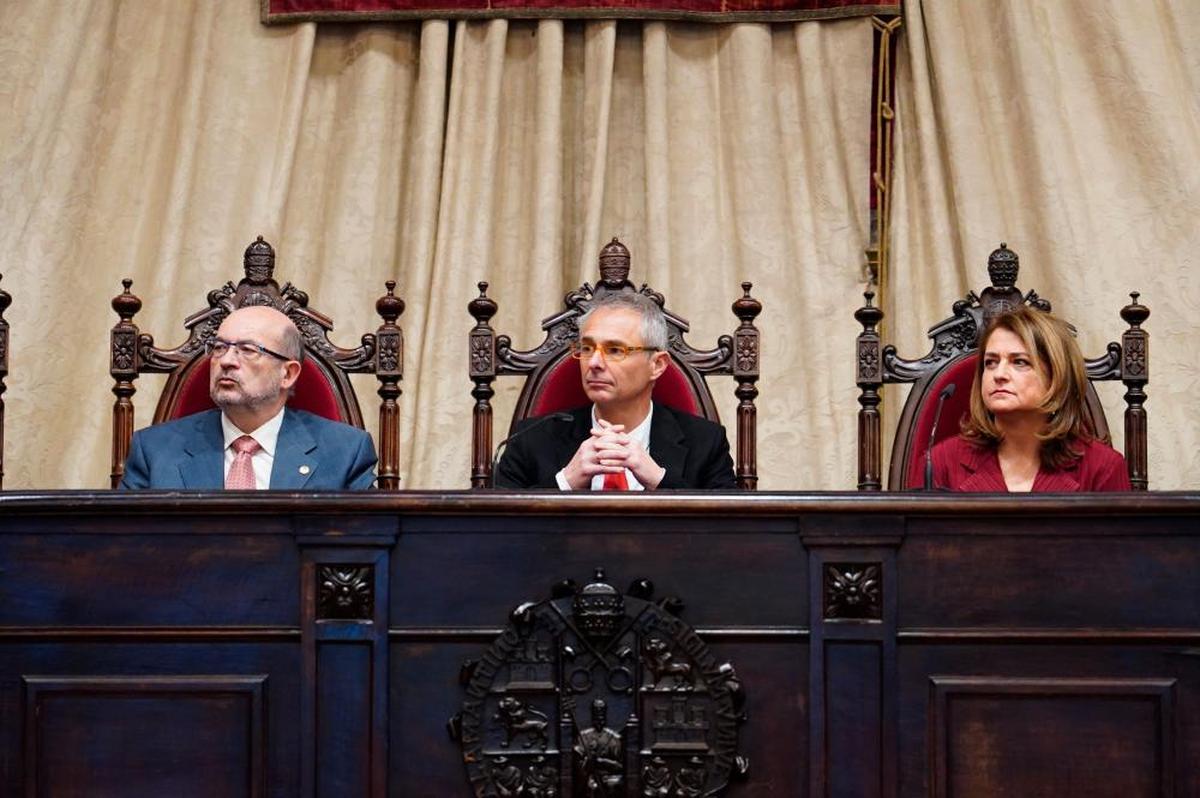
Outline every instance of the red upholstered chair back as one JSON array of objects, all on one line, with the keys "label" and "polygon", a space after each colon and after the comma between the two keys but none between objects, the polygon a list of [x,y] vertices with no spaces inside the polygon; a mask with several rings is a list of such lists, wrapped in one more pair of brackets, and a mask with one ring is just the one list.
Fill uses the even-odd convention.
[{"label": "red upholstered chair back", "polygon": [[281,288],[273,278],[275,249],[260,237],[244,251],[244,277],[236,286],[231,282],[207,294],[208,306],[183,321],[189,338],[173,349],[156,348],[153,337],[140,331],[133,320],[143,301],[131,292],[132,280],[123,280],[124,290],[112,303],[120,318],[111,333],[110,370],[114,380],[112,483],[115,488],[120,482],[134,427],[132,397],[136,390],[134,382],[141,373],[164,373],[168,378],[157,403],[153,423],[157,424],[211,408],[208,387],[208,360],[204,350],[229,312],[248,306],[271,306],[288,316],[300,331],[305,353],[301,374],[287,405],[362,428],[363,416],[348,375],[355,373],[375,374],[379,382],[380,407],[378,484],[383,488],[398,488],[399,427],[397,402],[402,371],[403,337],[396,321],[405,308],[402,300],[394,295],[394,281],[387,281],[387,293],[376,301],[376,310],[384,321],[375,332],[361,336],[361,345],[352,349],[339,348],[328,339],[334,322],[308,305],[308,295],[288,282]]},{"label": "red upholstered chair back", "polygon": [[542,321],[546,339],[531,351],[514,350],[509,336],[497,335],[489,323],[498,306],[486,293],[488,283],[479,283],[480,295],[468,307],[476,322],[469,339],[469,369],[474,388],[472,488],[491,486],[492,450],[492,383],[497,376],[522,376],[524,383],[508,430],[510,434],[520,420],[589,404],[581,384],[579,363],[568,355],[569,344],[578,337],[578,319],[596,299],[612,292],[638,292],[651,298],[662,308],[667,321],[671,363],[655,386],[653,399],[674,409],[719,421],[715,403],[705,379],[709,375],[731,375],[737,383],[737,475],[740,487],[753,489],[757,481],[755,384],[758,377],[759,332],[752,322],[761,310],[761,304],[749,295],[750,283],[742,283],[743,295],[734,302],[733,310],[740,322],[732,335],[720,336],[716,347],[707,351],[693,348],[684,338],[689,329],[688,322],[665,308],[664,298],[644,285],[638,290],[628,279],[630,261],[629,250],[614,238],[599,254],[601,280],[594,288],[587,283],[566,295],[563,308]]},{"label": "red upholstered chair back", "polygon": [[[559,411],[574,409],[589,403],[581,382],[579,362],[569,357],[564,357],[554,364],[543,381],[534,387],[530,416],[540,416]],[[678,364],[672,361],[655,385],[653,393],[653,400],[678,411],[696,415],[703,415],[701,403]]]},{"label": "red upholstered chair back", "polygon": [[[866,292],[867,303],[854,314],[864,329],[857,340],[857,383],[860,389],[858,488],[865,491],[881,489],[880,389],[887,383],[912,383],[892,445],[888,484],[891,491],[923,486],[924,462],[940,390],[951,381],[957,386],[955,394],[946,401],[934,438],[937,442],[959,432],[960,424],[969,407],[971,386],[977,361],[977,336],[992,317],[1021,303],[1049,312],[1050,303],[1031,291],[1024,294],[1015,287],[1019,264],[1017,255],[1003,244],[989,256],[988,269],[992,284],[977,295],[973,292],[953,304],[953,315],[929,329],[932,346],[927,355],[911,361],[898,356],[894,346],[883,346],[877,328],[884,313],[872,304],[874,293]],[[1120,380],[1126,385],[1125,453],[1134,489],[1146,489],[1146,417],[1143,405],[1148,374],[1148,334],[1139,326],[1150,314],[1133,293],[1132,303],[1121,309],[1121,316],[1129,326],[1123,333],[1121,343],[1110,343],[1104,356],[1084,360],[1089,380]],[[1108,440],[1108,425],[1098,396],[1090,381],[1086,395],[1087,422],[1096,438]]]},{"label": "red upholstered chair back", "polygon": [[[350,416],[339,401],[331,378],[316,359],[306,358],[287,405],[292,408],[309,412],[328,419],[351,424]],[[209,356],[201,356],[195,360],[181,377],[182,386],[172,406],[163,408],[164,420],[173,420],[214,408],[209,389]]]},{"label": "red upholstered chair back", "polygon": [[909,439],[903,448],[908,464],[903,473],[907,474],[905,485],[910,488],[922,487],[924,478],[924,456],[933,426],[939,394],[945,386],[952,383],[956,386],[954,394],[945,400],[934,438],[935,443],[958,434],[961,420],[969,413],[971,387],[978,354],[969,354],[953,362],[935,376],[928,389],[921,392],[914,410],[916,420],[908,427]]}]

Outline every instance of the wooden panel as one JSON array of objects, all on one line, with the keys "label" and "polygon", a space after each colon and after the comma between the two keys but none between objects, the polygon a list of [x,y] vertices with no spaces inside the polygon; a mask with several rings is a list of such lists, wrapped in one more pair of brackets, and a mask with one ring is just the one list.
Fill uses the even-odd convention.
[{"label": "wooden panel", "polygon": [[24,793],[27,798],[128,798],[170,796],[174,798],[258,798],[265,795],[265,717],[263,709],[265,676],[133,677],[28,677],[24,678],[25,698],[26,779]]},{"label": "wooden panel", "polygon": [[[920,524],[921,535],[906,539],[901,574],[905,587],[900,609],[901,627],[961,626],[970,627],[1037,626],[1041,628],[1190,628],[1200,616],[1200,590],[1173,590],[1164,598],[1163,587],[1193,584],[1200,567],[1200,549],[1194,536],[1168,536],[1153,533],[1153,525],[1121,519],[1057,519],[1039,524],[1046,532],[1032,547],[1028,538],[1012,535],[1013,522],[971,518],[948,523],[941,519]],[[1153,535],[1148,537],[1132,534],[1135,530]]]},{"label": "wooden panel", "polygon": [[370,745],[363,742],[370,739],[372,693],[371,688],[371,647],[369,643],[319,646],[317,657],[317,704],[316,775],[317,795],[366,796],[370,794],[371,776]]},{"label": "wooden panel", "polygon": [[[217,517],[205,520],[203,535],[196,535],[191,528],[163,522],[147,525],[143,534],[87,532],[67,534],[44,528],[32,533],[0,535],[0,563],[20,563],[20,568],[7,569],[0,581],[0,597],[4,625],[44,624],[49,610],[56,626],[155,626],[233,624],[240,626],[298,625],[296,578],[298,556],[292,535],[247,534],[248,525]],[[123,527],[133,526],[142,519],[129,519]],[[191,596],[191,601],[179,602],[179,596]],[[237,528],[242,534],[221,534]],[[156,535],[154,528],[169,530]]]},{"label": "wooden panel", "polygon": [[1200,795],[1200,692],[1200,647],[1164,642],[1093,640],[1059,640],[1034,639],[1003,643],[968,638],[932,643],[903,641],[899,650],[899,719],[900,795],[904,798],[926,798],[933,794],[931,765],[935,745],[930,694],[933,678],[1004,678],[1036,681],[1069,679],[1104,682],[1175,682],[1171,701],[1175,709],[1175,778],[1178,796]]},{"label": "wooden panel", "polygon": [[[392,624],[406,627],[503,625],[509,609],[522,601],[539,599],[560,579],[586,580],[597,567],[604,567],[615,584],[626,587],[636,578],[651,578],[659,595],[679,595],[688,603],[687,618],[695,626],[745,625],[803,627],[808,621],[807,594],[796,587],[797,574],[803,573],[808,558],[792,524],[742,524],[731,519],[732,530],[706,528],[703,520],[631,518],[568,518],[545,522],[540,519],[494,519],[481,531],[479,519],[416,519],[406,523],[392,560]],[[756,586],[751,594],[744,589],[748,581]],[[737,580],[725,578],[732,572],[740,575]]]},{"label": "wooden panel", "polygon": [[1175,795],[1173,774],[1175,746],[1173,680],[967,677],[936,677],[931,680],[931,727],[935,739],[932,778],[934,798],[970,798],[983,795],[1018,795],[1027,798],[1171,798]]},{"label": "wooden panel", "polygon": [[[295,763],[299,760],[300,717],[297,696],[301,694],[299,636],[254,640],[235,635],[224,639],[211,632],[195,639],[178,639],[133,631],[120,638],[73,636],[0,637],[0,796],[24,796],[25,676],[34,675],[44,678],[78,677],[95,681],[105,674],[128,680],[160,679],[167,674],[193,680],[197,675],[259,679],[264,676],[264,726],[269,730],[266,771],[271,796],[297,796],[299,781]],[[113,716],[112,723],[129,723],[129,730],[112,733],[140,735],[135,717]]]},{"label": "wooden panel", "polygon": [[883,742],[882,737],[883,725],[879,722],[882,704],[882,645],[871,642],[841,642],[827,641],[825,645],[826,699],[827,726],[826,749],[827,764],[825,794],[831,798],[875,798],[881,794],[881,782]]}]

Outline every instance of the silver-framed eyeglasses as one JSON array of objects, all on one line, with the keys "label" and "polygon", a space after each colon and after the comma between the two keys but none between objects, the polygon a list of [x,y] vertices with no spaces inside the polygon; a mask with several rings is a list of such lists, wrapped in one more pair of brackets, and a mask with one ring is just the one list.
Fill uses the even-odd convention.
[{"label": "silver-framed eyeglasses", "polygon": [[255,342],[246,340],[236,341],[229,341],[219,338],[213,338],[206,345],[206,351],[212,357],[219,359],[229,352],[234,352],[237,358],[244,362],[251,362],[257,360],[263,355],[269,355],[283,361],[289,361],[295,359],[274,351]]},{"label": "silver-framed eyeglasses", "polygon": [[655,352],[660,351],[658,347],[636,346],[630,346],[619,344],[602,343],[598,344],[586,341],[575,341],[570,344],[570,356],[579,360],[590,359],[598,350],[606,361],[617,362],[624,360],[633,352]]}]

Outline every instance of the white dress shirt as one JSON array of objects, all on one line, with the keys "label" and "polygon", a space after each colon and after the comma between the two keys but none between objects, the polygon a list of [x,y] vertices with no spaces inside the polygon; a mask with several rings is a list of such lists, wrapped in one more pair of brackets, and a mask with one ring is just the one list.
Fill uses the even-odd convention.
[{"label": "white dress shirt", "polygon": [[[653,404],[651,404],[650,409],[643,421],[635,428],[627,433],[631,440],[641,445],[646,452],[650,454],[650,431],[653,412]],[[624,469],[629,491],[645,491],[644,486],[638,481],[630,470]],[[571,490],[570,484],[565,477],[565,467],[556,474],[556,481],[560,490]],[[603,490],[605,474],[601,473],[593,476],[590,489],[594,491]],[[593,429],[599,425],[594,404],[591,410],[591,421]]]},{"label": "white dress shirt", "polygon": [[277,442],[285,410],[281,408],[278,413],[255,430],[246,434],[239,428],[222,412],[221,419],[224,441],[224,476],[227,478],[236,454],[232,447],[233,441],[244,435],[249,434],[261,447],[252,457],[252,465],[255,476],[256,489],[264,490],[269,488]]}]

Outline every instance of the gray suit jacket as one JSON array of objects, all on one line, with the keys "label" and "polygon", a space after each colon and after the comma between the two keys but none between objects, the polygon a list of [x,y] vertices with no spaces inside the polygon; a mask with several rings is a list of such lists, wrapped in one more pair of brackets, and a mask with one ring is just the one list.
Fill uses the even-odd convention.
[{"label": "gray suit jacket", "polygon": [[[367,433],[354,427],[288,408],[285,413],[279,433],[270,482],[270,489],[308,490],[368,489],[374,484],[376,456],[371,438]],[[143,429],[134,434],[121,485],[121,489],[221,489],[224,485],[224,453],[220,411],[214,409]]]}]

